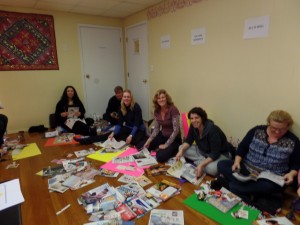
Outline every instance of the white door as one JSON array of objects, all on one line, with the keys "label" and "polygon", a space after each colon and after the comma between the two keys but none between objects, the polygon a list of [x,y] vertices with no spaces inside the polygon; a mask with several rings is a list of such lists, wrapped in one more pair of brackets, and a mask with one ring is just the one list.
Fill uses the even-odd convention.
[{"label": "white door", "polygon": [[127,81],[128,87],[133,93],[135,99],[137,103],[141,106],[144,120],[149,120],[149,114],[150,116],[149,107],[149,95],[148,72],[148,49],[147,30],[147,26],[146,22],[141,24],[137,25],[126,28],[126,50],[127,72]]},{"label": "white door", "polygon": [[119,28],[103,27],[99,27],[80,25],[79,28],[80,37],[82,66],[84,83],[85,97],[85,106],[88,116],[95,113],[101,116],[105,112],[109,98],[114,95],[114,87],[118,85],[125,87],[124,70],[124,63],[122,39],[122,30]]}]

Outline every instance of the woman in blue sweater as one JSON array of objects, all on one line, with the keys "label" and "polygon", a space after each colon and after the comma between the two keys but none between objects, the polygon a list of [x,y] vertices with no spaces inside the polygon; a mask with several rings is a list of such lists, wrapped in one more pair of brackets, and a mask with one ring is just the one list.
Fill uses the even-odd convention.
[{"label": "woman in blue sweater", "polygon": [[243,175],[258,174],[263,171],[269,171],[275,174],[284,176],[283,177],[285,184],[291,184],[296,176],[300,166],[300,143],[298,138],[292,133],[289,130],[293,124],[293,120],[289,113],[282,110],[276,110],[271,112],[267,119],[267,125],[256,126],[248,132],[238,147],[234,161],[228,160],[222,161],[218,163],[218,170],[228,182],[229,190],[243,198],[244,201],[251,202],[251,199],[255,196],[281,192],[283,187],[267,179],[260,179],[254,182],[253,180],[244,182],[240,181],[233,176],[233,172],[238,171]]}]

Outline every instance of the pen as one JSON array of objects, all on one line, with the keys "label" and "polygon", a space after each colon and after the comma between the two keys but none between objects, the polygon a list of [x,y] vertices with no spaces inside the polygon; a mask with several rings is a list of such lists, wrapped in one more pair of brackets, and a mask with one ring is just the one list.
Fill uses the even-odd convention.
[{"label": "pen", "polygon": [[70,204],[69,204],[63,208],[57,212],[56,211],[56,215],[58,215],[67,209],[72,205]]}]

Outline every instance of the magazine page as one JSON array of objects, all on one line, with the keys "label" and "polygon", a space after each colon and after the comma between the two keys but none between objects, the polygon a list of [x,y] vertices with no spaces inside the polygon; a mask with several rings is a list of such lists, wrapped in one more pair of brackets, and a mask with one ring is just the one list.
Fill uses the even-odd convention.
[{"label": "magazine page", "polygon": [[144,187],[152,183],[152,181],[148,178],[146,176],[142,175],[143,176],[135,177],[134,176],[135,181],[142,187]]},{"label": "magazine page", "polygon": [[166,180],[162,180],[162,181],[147,189],[146,192],[151,194],[151,195],[164,201],[168,200],[170,198],[176,194],[181,190],[180,186],[174,183],[170,182]]},{"label": "magazine page", "polygon": [[149,211],[151,210],[151,207],[144,201],[140,198],[135,198],[130,201],[126,203],[132,211],[136,214],[137,218],[139,218],[143,216]]},{"label": "magazine page", "polygon": [[114,138],[110,139],[109,137],[106,141],[101,144],[102,147],[107,148],[120,149],[126,146],[126,142],[124,141],[116,141],[116,139]]},{"label": "magazine page", "polygon": [[137,153],[132,155],[132,156],[138,167],[142,167],[146,166],[153,165],[157,164],[157,162],[155,158],[151,156],[148,150],[147,149],[143,149],[143,150]]},{"label": "magazine page", "polygon": [[74,152],[77,158],[80,157],[82,157],[95,153],[95,150],[91,148],[88,150],[84,150],[86,149],[77,151]]},{"label": "magazine page", "polygon": [[223,186],[220,190],[220,191],[222,194],[220,197],[213,195],[209,197],[206,201],[210,204],[214,206],[222,212],[225,213],[227,212],[240,202],[241,202],[241,198],[237,196],[225,188]]},{"label": "magazine page", "polygon": [[[182,176],[184,169],[184,161],[180,159],[179,161],[178,161],[170,167],[167,171],[168,174],[174,177],[179,178]],[[182,158],[183,160],[183,157]]]},{"label": "magazine page", "polygon": [[285,217],[273,217],[273,218],[258,220],[256,220],[256,223],[259,225],[266,225],[273,224],[277,225],[275,224],[282,225],[292,225],[294,224]]},{"label": "magazine page", "polygon": [[117,157],[116,157],[112,159],[112,163],[116,164],[129,163],[134,161],[133,157],[130,155],[129,156]]},{"label": "magazine page", "polygon": [[122,204],[116,208],[116,211],[120,213],[122,220],[127,221],[129,221],[135,218],[136,218],[136,214],[127,206],[129,205],[123,204]]},{"label": "magazine page", "polygon": [[124,174],[118,179],[119,182],[126,183],[130,183],[135,182],[135,177],[130,175]]},{"label": "magazine page", "polygon": [[79,107],[68,107],[68,118],[79,118],[74,114],[77,112],[79,112]]},{"label": "magazine page", "polygon": [[262,178],[267,179],[281,186],[282,188],[284,185],[284,180],[283,176],[277,175],[269,171],[264,171],[260,173],[257,178],[258,179]]},{"label": "magazine page", "polygon": [[145,169],[147,176],[155,176],[162,175],[167,173],[167,171],[170,167],[163,164],[156,164],[158,165],[153,165],[148,168]]},{"label": "magazine page", "polygon": [[184,225],[184,212],[181,210],[169,210],[153,209],[150,216],[148,225],[155,225],[159,224],[170,225]]},{"label": "magazine page", "polygon": [[201,177],[197,178],[196,175],[196,167],[191,164],[187,163],[185,164],[184,165],[183,172],[181,177],[185,178],[186,180],[195,185],[199,185],[202,181],[206,175],[204,172]]}]

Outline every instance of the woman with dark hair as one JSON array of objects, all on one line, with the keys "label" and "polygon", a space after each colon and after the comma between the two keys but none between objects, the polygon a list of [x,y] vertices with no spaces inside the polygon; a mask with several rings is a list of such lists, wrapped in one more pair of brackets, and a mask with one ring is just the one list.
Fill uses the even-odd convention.
[{"label": "woman with dark hair", "polygon": [[156,156],[158,162],[165,162],[170,158],[176,155],[178,148],[182,143],[180,132],[179,116],[180,116],[179,110],[177,108],[174,104],[171,97],[165,90],[162,89],[157,91],[155,95],[153,100],[154,108],[154,127],[153,131],[148,139],[144,145],[144,147],[150,150],[158,150]]},{"label": "woman with dark hair", "polygon": [[[56,107],[55,116],[58,123],[61,126],[69,132],[72,132],[76,134],[89,135],[96,135],[96,130],[91,128],[90,127],[90,126],[83,122],[85,112],[86,112],[84,107],[81,101],[78,96],[77,92],[73,86],[66,86],[63,92],[62,96],[60,100],[57,104]],[[74,124],[68,124],[68,119],[73,119]],[[80,120],[75,120],[77,119],[82,119]]]},{"label": "woman with dark hair", "polygon": [[3,143],[4,143],[4,139],[3,138],[7,128],[8,120],[7,116],[3,114],[0,114],[0,148]]},{"label": "woman with dark hair", "polygon": [[[203,109],[199,107],[195,107],[189,111],[188,116],[191,122],[187,137],[184,143],[179,147],[179,151],[176,156],[176,160],[178,160],[183,156],[188,159],[192,161],[197,165],[196,172],[196,176],[199,177],[204,173],[214,176],[216,176],[218,172],[217,169],[217,163],[221,160],[225,159],[229,156],[230,146],[224,133],[213,121],[208,119],[206,113]],[[194,146],[193,142],[197,142]]]},{"label": "woman with dark hair", "polygon": [[131,90],[124,90],[121,103],[121,107],[119,113],[118,112],[119,118],[118,123],[117,123],[113,132],[109,136],[110,139],[114,137],[120,140],[124,140],[128,144],[136,145],[138,147],[144,140],[146,136],[145,127],[143,121],[142,115],[142,111],[138,103],[135,102]]}]

